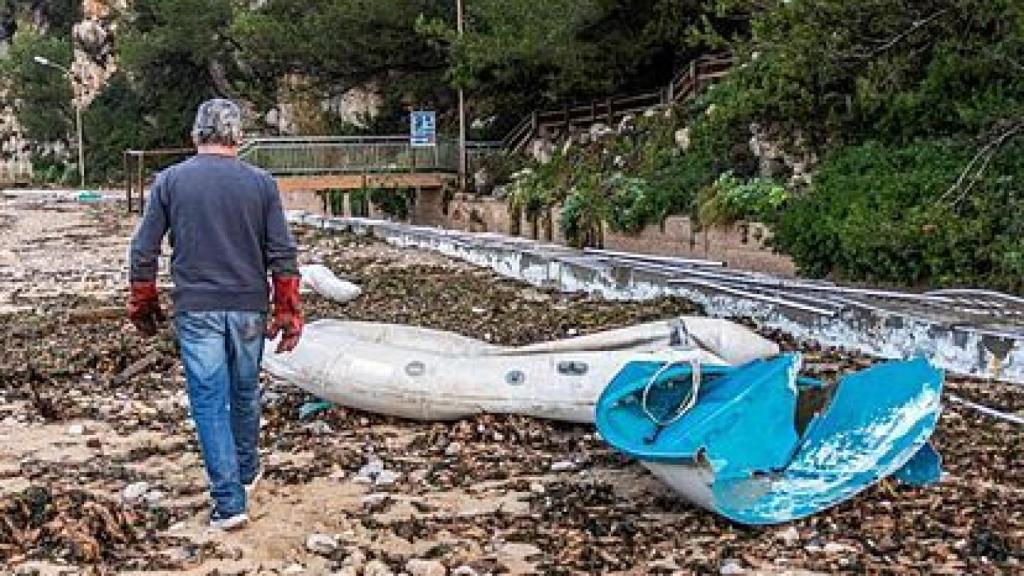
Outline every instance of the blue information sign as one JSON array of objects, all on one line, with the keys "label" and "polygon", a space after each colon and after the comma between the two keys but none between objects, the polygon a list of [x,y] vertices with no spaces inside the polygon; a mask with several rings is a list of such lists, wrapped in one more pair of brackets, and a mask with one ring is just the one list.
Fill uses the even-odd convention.
[{"label": "blue information sign", "polygon": [[411,136],[410,141],[412,147],[431,147],[436,145],[436,112],[432,111],[414,111],[411,115]]}]

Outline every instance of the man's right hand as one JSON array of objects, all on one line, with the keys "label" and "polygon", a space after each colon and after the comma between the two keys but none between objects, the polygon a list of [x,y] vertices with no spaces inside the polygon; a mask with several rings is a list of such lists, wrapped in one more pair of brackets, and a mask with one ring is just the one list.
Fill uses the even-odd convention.
[{"label": "man's right hand", "polygon": [[144,281],[142,282],[131,282],[128,306],[128,316],[132,323],[144,337],[156,336],[158,323],[165,321],[165,316],[160,306],[156,281]]}]

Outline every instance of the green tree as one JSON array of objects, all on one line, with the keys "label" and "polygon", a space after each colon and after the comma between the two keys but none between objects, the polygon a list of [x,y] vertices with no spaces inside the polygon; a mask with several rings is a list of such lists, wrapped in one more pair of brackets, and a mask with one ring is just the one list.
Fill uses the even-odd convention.
[{"label": "green tree", "polygon": [[663,87],[668,83],[677,67],[694,55],[709,49],[707,30],[717,31],[715,39],[744,27],[743,21],[718,17],[714,3],[706,0],[603,0],[531,2],[526,0],[475,0],[467,4],[466,34],[460,39],[451,20],[423,21],[419,27],[420,32],[451,51],[449,81],[470,91],[477,116],[497,116],[504,129],[534,109],[568,101],[602,98],[613,93]]},{"label": "green tree", "polygon": [[282,84],[306,91],[311,99],[318,101],[338,96],[352,88],[375,82],[385,99],[382,123],[372,127],[379,130],[406,129],[405,115],[413,106],[451,109],[453,101],[450,90],[441,79],[446,64],[442,55],[414,32],[417,18],[450,18],[453,4],[436,0],[270,0],[257,9],[238,12],[229,33],[242,67],[252,79],[250,95],[267,109],[275,104]]},{"label": "green tree", "polygon": [[7,30],[8,35],[0,34],[0,38],[12,36],[23,23],[28,28],[62,37],[70,37],[72,26],[82,18],[82,2],[78,0],[0,0],[0,29]]},{"label": "green tree", "polygon": [[135,123],[147,143],[168,146],[190,144],[189,134],[195,109],[203,100],[216,96],[235,96],[237,72],[226,33],[232,22],[234,9],[232,0],[137,0],[123,20],[123,32],[119,35],[117,49],[132,92],[138,97],[140,115],[133,118],[122,118],[124,122]]},{"label": "green tree", "polygon": [[107,183],[123,181],[122,153],[129,149],[145,149],[165,145],[162,135],[149,129],[142,120],[145,115],[141,97],[132,87],[123,71],[114,75],[107,83],[104,89],[92,102],[84,115],[84,134],[89,155],[88,161],[89,177],[94,181]]},{"label": "green tree", "polygon": [[892,142],[908,143],[921,136],[978,133],[988,129],[996,120],[1020,115],[1024,94],[1024,7],[1016,0],[800,0],[766,3],[753,0],[725,0],[726,8],[752,12],[752,39],[734,42],[734,49],[748,58],[748,64],[729,81],[739,86],[734,99],[723,103],[727,113],[764,122],[775,122],[803,133],[821,146],[881,137]]},{"label": "green tree", "polygon": [[15,36],[5,56],[0,57],[0,84],[6,94],[7,103],[13,107],[19,123],[26,137],[38,143],[58,141],[67,142],[74,124],[74,110],[72,104],[72,89],[69,79],[59,71],[39,64],[32,59],[36,56],[45,57],[51,61],[66,66],[70,64],[72,49],[68,39],[42,35],[30,27],[22,27]]}]

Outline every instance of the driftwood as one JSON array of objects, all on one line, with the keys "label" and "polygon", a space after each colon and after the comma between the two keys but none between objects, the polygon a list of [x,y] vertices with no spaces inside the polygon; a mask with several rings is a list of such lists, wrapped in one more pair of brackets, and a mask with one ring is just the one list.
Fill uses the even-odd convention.
[{"label": "driftwood", "polygon": [[116,319],[120,317],[126,317],[125,307],[115,306],[110,307],[89,308],[81,309],[73,309],[68,312],[68,321],[75,323],[88,323],[106,320]]},{"label": "driftwood", "polygon": [[122,384],[126,382],[160,361],[163,357],[163,354],[159,352],[153,352],[148,355],[126,367],[123,371],[114,378],[113,382],[116,384]]}]

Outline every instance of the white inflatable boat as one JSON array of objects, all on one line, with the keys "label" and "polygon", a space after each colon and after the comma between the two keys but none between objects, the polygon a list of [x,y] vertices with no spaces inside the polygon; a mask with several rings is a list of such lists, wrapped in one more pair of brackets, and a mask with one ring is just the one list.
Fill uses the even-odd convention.
[{"label": "white inflatable boat", "polygon": [[309,323],[297,348],[292,353],[274,354],[270,345],[263,363],[268,372],[323,399],[352,408],[418,420],[452,420],[480,413],[509,413],[584,423],[594,422],[596,401],[610,381],[631,361],[680,362],[719,366],[734,365],[777,354],[778,346],[739,325],[724,320],[696,317],[648,323],[586,336],[519,347],[504,347],[446,332],[402,325],[330,320]]}]

